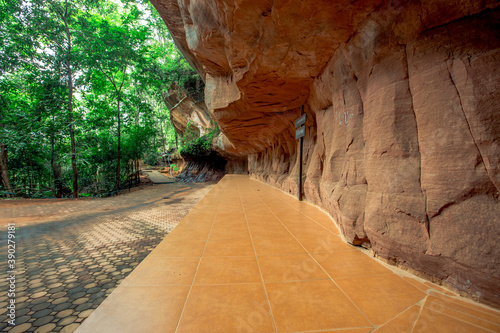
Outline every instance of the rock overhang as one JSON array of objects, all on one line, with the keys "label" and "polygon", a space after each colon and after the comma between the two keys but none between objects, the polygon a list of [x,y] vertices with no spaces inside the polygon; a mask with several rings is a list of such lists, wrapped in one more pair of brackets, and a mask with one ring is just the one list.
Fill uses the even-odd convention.
[{"label": "rock overhang", "polygon": [[[314,11],[301,5],[312,1],[237,2],[236,9],[233,1],[179,1],[187,14],[197,11],[196,17],[202,16],[204,6],[211,7],[210,29],[195,27],[202,37],[189,48],[180,28],[178,45],[185,45],[185,54],[205,78],[207,102],[211,103],[210,110],[226,135],[220,140],[223,147],[236,155],[248,155],[248,166],[250,175],[291,193],[296,194],[298,169],[293,121],[299,114],[299,107],[304,104],[308,115],[307,131],[304,141],[304,198],[328,210],[349,242],[371,248],[377,255],[419,271],[487,302],[498,304],[499,269],[494,265],[500,253],[496,244],[498,237],[499,142],[498,81],[500,2],[493,0],[475,1],[421,0],[354,1],[351,5],[341,1],[314,2],[325,11]],[[330,40],[312,28],[306,39],[298,29],[308,24],[314,28],[323,15],[330,17],[321,27],[329,32]],[[349,31],[335,28],[331,23],[332,11],[342,12],[351,24]],[[167,24],[183,22],[172,14],[170,18],[164,15]],[[154,0],[158,8],[178,1]],[[198,18],[185,20],[196,27]],[[239,13],[246,6],[254,9]]]},{"label": "rock overhang", "polygon": [[151,0],[163,18],[179,48],[193,66],[205,79],[207,105],[228,139],[238,148],[239,154],[244,155],[264,149],[278,132],[282,132],[295,118],[308,97],[312,82],[322,71],[340,44],[345,43],[355,32],[359,24],[385,0],[335,1],[328,0],[286,1],[193,1]]}]

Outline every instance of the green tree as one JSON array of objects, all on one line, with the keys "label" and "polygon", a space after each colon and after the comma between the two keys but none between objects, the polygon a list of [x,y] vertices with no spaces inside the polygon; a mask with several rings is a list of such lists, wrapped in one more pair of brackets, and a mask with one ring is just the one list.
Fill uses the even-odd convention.
[{"label": "green tree", "polygon": [[98,195],[119,188],[127,176],[134,175],[137,181],[138,161],[146,155],[164,151],[175,145],[176,137],[162,95],[174,80],[182,84],[193,79],[194,72],[176,49],[161,19],[151,6],[139,0],[105,0],[98,3],[94,0],[0,0],[0,157],[1,191],[30,196],[59,196]]},{"label": "green tree", "polygon": [[139,60],[143,53],[147,52],[144,45],[148,37],[148,28],[140,25],[140,13],[136,6],[130,5],[125,15],[118,17],[111,16],[105,17],[98,14],[91,15],[85,27],[85,38],[86,48],[88,52],[88,62],[89,68],[97,71],[92,74],[92,79],[101,82],[96,82],[96,86],[104,87],[103,81],[107,81],[112,86],[116,104],[117,138],[116,173],[115,189],[118,191],[121,179],[121,139],[122,115],[121,104],[123,100],[124,86],[126,82],[129,78],[134,66]]}]

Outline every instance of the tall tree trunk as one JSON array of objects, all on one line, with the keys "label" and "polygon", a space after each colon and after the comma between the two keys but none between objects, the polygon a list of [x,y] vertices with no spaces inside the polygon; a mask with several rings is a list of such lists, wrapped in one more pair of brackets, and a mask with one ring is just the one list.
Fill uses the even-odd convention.
[{"label": "tall tree trunk", "polygon": [[[7,191],[12,192],[12,188],[10,182],[8,164],[8,155],[7,146],[0,142],[0,176],[1,180],[0,182]],[[0,115],[0,127],[4,127],[4,125],[2,121],[3,116],[1,112]],[[3,97],[4,96],[0,96],[5,107],[7,107],[7,105]],[[6,196],[10,197],[10,195]]]},{"label": "tall tree trunk", "polygon": [[[8,156],[7,147],[2,143],[0,143],[0,164],[1,182],[3,186],[7,191],[11,192],[12,190],[10,183],[8,168]],[[6,196],[10,197],[10,194]]]},{"label": "tall tree trunk", "polygon": [[76,147],[74,131],[73,116],[73,83],[71,63],[71,50],[72,46],[71,41],[71,35],[69,30],[68,21],[68,2],[66,1],[65,13],[63,17],[68,45],[67,54],[67,58],[66,62],[67,66],[68,84],[68,107],[69,121],[71,144],[71,155],[73,179],[73,198],[78,198],[78,175],[76,161]]},{"label": "tall tree trunk", "polygon": [[63,188],[62,175],[62,171],[61,166],[59,162],[57,162],[57,157],[55,151],[55,141],[54,137],[52,137],[51,148],[51,167],[53,174],[54,180],[55,196],[59,198],[63,197],[62,196]]},{"label": "tall tree trunk", "polygon": [[118,132],[117,139],[118,137],[117,154],[117,158],[116,177],[115,189],[117,192],[119,188],[120,178],[120,172],[121,152],[121,124],[120,103],[120,96],[118,93],[117,104],[117,110],[118,126],[117,130]]},{"label": "tall tree trunk", "polygon": [[28,158],[29,163],[28,168],[28,198],[31,198],[31,193],[32,177],[31,178],[32,168],[31,157],[29,154],[29,160]]},{"label": "tall tree trunk", "polygon": [[120,176],[121,148],[121,112],[120,108],[121,96],[121,91],[123,87],[126,77],[127,66],[125,66],[123,70],[123,74],[121,83],[119,87],[117,87],[116,83],[112,75],[108,75],[101,67],[98,68],[106,77],[109,81],[114,86],[117,97],[117,120],[118,124],[117,129],[117,137],[118,141],[117,150],[117,160],[116,175],[115,190],[118,191],[119,187],[120,180]]},{"label": "tall tree trunk", "polygon": [[69,104],[68,108],[70,117],[69,116],[70,126],[71,147],[71,151],[72,159],[71,157],[73,180],[73,198],[78,198],[78,191],[79,193],[78,184],[78,174],[76,162],[76,147],[74,129],[73,121],[72,102],[72,84],[71,73],[69,75],[70,79],[69,79],[71,86],[69,96]]},{"label": "tall tree trunk", "polygon": [[139,172],[139,159],[136,159],[135,163],[136,175],[136,184],[139,184],[140,183]]}]

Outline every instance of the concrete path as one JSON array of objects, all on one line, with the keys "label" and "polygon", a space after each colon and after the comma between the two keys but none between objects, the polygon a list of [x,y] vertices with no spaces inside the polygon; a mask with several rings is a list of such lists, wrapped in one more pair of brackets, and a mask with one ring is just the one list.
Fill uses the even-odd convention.
[{"label": "concrete path", "polygon": [[143,172],[149,177],[149,178],[153,183],[158,184],[172,183],[175,182],[174,180],[163,175],[163,174],[156,170],[147,170]]},{"label": "concrete path", "polygon": [[48,200],[29,202],[0,202],[1,237],[0,242],[0,271],[7,272],[6,226],[8,222],[16,224],[16,314],[16,327],[8,326],[6,320],[7,303],[10,299],[7,295],[8,284],[3,273],[0,283],[0,331],[13,333],[20,332],[73,332],[115,288],[183,218],[189,211],[213,186],[175,183],[158,173],[152,180],[162,185],[148,186],[141,190],[115,197],[89,200],[56,200],[52,203]]},{"label": "concrete path", "polygon": [[500,312],[462,298],[443,288],[415,277],[406,272],[385,264],[343,241],[333,221],[316,207],[297,200],[280,191],[244,176],[226,175],[185,218],[82,324],[76,333],[175,332],[199,333],[272,332],[408,332],[500,332]]}]

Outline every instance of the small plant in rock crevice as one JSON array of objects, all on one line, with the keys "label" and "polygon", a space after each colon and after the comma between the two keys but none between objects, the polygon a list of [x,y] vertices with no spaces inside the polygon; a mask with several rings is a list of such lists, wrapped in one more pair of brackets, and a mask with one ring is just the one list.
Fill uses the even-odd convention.
[{"label": "small plant in rock crevice", "polygon": [[204,135],[199,137],[193,138],[193,132],[191,128],[189,122],[187,128],[184,138],[184,143],[179,151],[182,156],[190,158],[203,157],[210,155],[211,151],[212,140],[220,133],[220,129],[218,127],[216,123],[214,123],[214,127],[210,131]]}]

